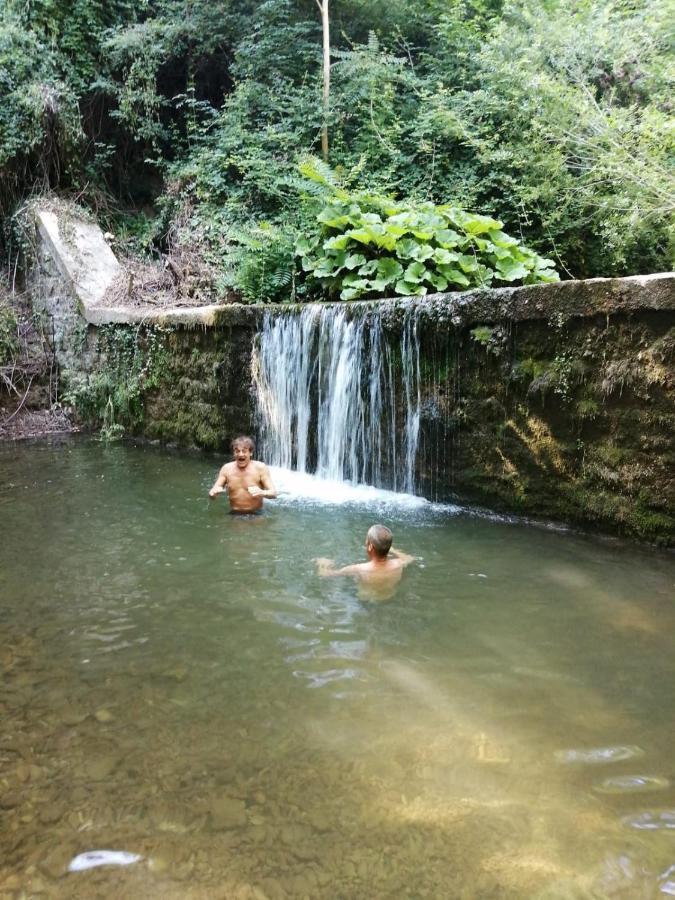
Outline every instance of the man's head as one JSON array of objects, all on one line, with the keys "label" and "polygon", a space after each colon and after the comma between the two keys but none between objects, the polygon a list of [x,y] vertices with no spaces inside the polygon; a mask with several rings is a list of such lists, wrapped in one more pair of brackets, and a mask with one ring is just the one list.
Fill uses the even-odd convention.
[{"label": "man's head", "polygon": [[248,436],[238,436],[233,440],[231,445],[234,458],[238,466],[243,468],[248,464],[252,457],[255,450],[254,441]]},{"label": "man's head", "polygon": [[373,554],[381,559],[386,557],[392,545],[393,537],[391,530],[385,526],[379,524],[375,524],[368,530],[366,538],[366,547],[368,551],[372,550]]}]

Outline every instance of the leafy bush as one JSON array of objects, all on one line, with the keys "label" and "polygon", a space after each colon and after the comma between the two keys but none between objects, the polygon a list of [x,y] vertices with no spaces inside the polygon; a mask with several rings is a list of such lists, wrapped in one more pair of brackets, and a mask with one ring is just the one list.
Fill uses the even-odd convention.
[{"label": "leafy bush", "polygon": [[[332,292],[338,292],[342,300],[395,293],[407,296],[423,296],[430,290],[441,291],[489,286],[495,283],[518,283],[527,284],[558,281],[552,260],[541,257],[502,230],[503,223],[491,217],[467,212],[455,206],[429,203],[406,204],[368,193],[351,193],[338,187],[316,217],[321,226],[316,234],[299,240],[295,248],[302,259],[302,268]],[[303,171],[317,179],[325,178],[316,167],[305,166]]]},{"label": "leafy bush", "polygon": [[4,302],[2,297],[0,297],[0,365],[3,365],[11,361],[18,349],[17,328],[17,321],[14,312],[8,303]]},{"label": "leafy bush", "polygon": [[279,229],[267,222],[239,234],[240,251],[233,256],[236,285],[245,301],[260,302],[292,301],[296,299],[295,270],[294,262],[295,250],[294,234],[287,229]]},{"label": "leafy bush", "polygon": [[109,440],[120,436],[128,429],[132,429],[141,423],[144,415],[144,401],[146,392],[158,387],[165,375],[168,359],[163,343],[165,330],[160,327],[140,326],[136,328],[127,326],[105,325],[98,330],[97,351],[101,356],[103,363],[101,370],[91,375],[67,375],[63,401],[76,409],[79,418],[90,426],[101,426],[102,436]]}]

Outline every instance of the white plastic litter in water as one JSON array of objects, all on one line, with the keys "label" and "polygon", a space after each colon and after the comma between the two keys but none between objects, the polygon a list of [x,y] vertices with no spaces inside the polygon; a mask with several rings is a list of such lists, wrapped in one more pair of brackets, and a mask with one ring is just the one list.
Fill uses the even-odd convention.
[{"label": "white plastic litter in water", "polygon": [[126,866],[138,862],[144,858],[140,855],[124,851],[102,850],[96,851],[90,851],[80,854],[71,860],[67,870],[71,872],[83,871],[92,868],[105,865],[109,865]]}]

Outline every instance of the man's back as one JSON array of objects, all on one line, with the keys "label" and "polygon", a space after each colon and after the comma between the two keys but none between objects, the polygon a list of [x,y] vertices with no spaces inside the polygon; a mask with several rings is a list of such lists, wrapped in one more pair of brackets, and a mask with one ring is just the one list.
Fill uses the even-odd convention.
[{"label": "man's back", "polygon": [[372,552],[372,548],[367,543],[369,559],[367,562],[354,564],[337,569],[334,566],[333,560],[322,558],[317,559],[318,573],[322,576],[348,575],[356,578],[359,594],[363,600],[383,600],[392,598],[402,577],[403,569],[413,561],[414,557],[402,551],[392,548],[382,557]]}]

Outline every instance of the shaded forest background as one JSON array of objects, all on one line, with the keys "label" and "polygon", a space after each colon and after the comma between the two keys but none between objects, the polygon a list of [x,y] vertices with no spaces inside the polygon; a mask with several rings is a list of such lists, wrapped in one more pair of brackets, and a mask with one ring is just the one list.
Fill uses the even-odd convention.
[{"label": "shaded forest background", "polygon": [[[252,300],[284,299],[292,288],[302,298],[295,241],[315,224],[320,184],[302,177],[298,162],[322,152],[322,22],[315,0],[0,0],[0,182],[1,250],[7,269],[17,266],[21,249],[20,212],[36,194],[57,193],[87,207],[114,233],[118,253],[195,260],[208,267],[215,291]],[[451,203],[502,220],[507,231],[554,260],[562,277],[625,275],[672,269],[675,242],[673,227],[673,55],[669,48],[669,1],[657,0],[332,0],[328,179],[346,188],[417,202]]]}]

